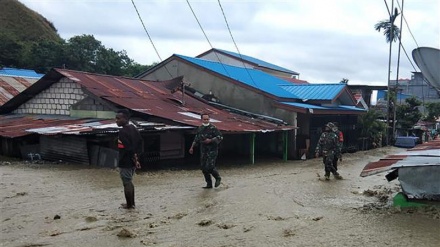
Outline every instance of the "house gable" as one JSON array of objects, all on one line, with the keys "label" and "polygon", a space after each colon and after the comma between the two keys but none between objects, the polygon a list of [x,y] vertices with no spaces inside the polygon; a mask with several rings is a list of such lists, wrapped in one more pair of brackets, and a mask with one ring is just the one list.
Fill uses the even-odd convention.
[{"label": "house gable", "polygon": [[70,116],[71,106],[75,104],[86,97],[86,95],[81,88],[81,86],[75,82],[67,78],[63,78],[54,83],[47,88],[43,90],[27,101],[19,106],[12,112],[18,114],[44,114],[65,115]]},{"label": "house gable", "polygon": [[297,78],[299,75],[299,73],[265,61],[246,55],[224,50],[214,48],[197,56],[199,58],[212,61],[239,67],[243,67],[257,69],[275,76],[285,78]]}]

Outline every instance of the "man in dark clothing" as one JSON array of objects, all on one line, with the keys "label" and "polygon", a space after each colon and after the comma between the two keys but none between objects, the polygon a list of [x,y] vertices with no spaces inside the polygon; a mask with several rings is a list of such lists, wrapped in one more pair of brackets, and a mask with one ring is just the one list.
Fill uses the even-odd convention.
[{"label": "man in dark clothing", "polygon": [[218,144],[222,141],[223,137],[219,130],[215,126],[210,123],[210,118],[209,114],[204,113],[201,115],[202,125],[197,130],[196,135],[192,144],[189,150],[189,154],[193,154],[193,150],[195,146],[200,145],[201,163],[201,169],[204,175],[207,185],[202,188],[208,189],[212,188],[212,180],[211,175],[216,179],[215,183],[215,187],[219,186],[221,182],[221,178],[215,166],[216,159],[218,155]]},{"label": "man in dark clothing", "polygon": [[142,150],[142,138],[138,130],[133,125],[129,124],[129,111],[125,109],[117,112],[116,117],[116,123],[119,127],[123,127],[119,131],[118,137],[118,141],[119,159],[118,166],[120,174],[124,189],[124,193],[126,200],[126,204],[122,204],[122,208],[129,209],[135,208],[135,190],[132,181],[136,168],[141,168],[138,157]]},{"label": "man in dark clothing", "polygon": [[337,146],[339,141],[337,135],[331,129],[335,126],[330,122],[325,125],[325,130],[321,135],[316,148],[315,153],[315,157],[319,157],[320,153],[323,157],[323,162],[325,166],[325,179],[328,180],[330,179],[330,172],[334,175],[336,179],[343,179],[336,170],[333,165],[333,160],[336,154],[338,146]]}]

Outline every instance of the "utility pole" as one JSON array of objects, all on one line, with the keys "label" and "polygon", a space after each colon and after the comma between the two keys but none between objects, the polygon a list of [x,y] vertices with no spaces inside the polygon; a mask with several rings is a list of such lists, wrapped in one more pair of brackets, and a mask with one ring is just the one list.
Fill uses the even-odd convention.
[{"label": "utility pole", "polygon": [[394,105],[393,114],[393,138],[396,132],[396,106],[398,93],[399,79],[398,81],[399,76],[400,60],[401,43],[402,33],[402,28],[403,14],[404,0],[402,0],[401,13],[400,12],[401,18],[400,24],[399,41],[398,56],[397,67],[396,82],[395,89],[396,97],[393,104]]},{"label": "utility pole", "polygon": [[389,54],[388,73],[387,92],[387,117],[386,142],[387,146],[389,145],[390,133],[389,129],[390,125],[390,82],[391,62],[392,45],[393,39],[393,14],[394,4],[394,0],[392,0],[392,5],[391,9],[389,13],[390,23],[390,37]]}]

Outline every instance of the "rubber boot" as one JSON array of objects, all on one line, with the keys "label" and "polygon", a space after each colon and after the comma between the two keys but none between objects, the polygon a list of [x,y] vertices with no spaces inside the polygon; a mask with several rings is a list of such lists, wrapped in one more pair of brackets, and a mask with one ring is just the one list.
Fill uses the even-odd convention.
[{"label": "rubber boot", "polygon": [[203,171],[203,174],[205,178],[205,180],[207,184],[205,187],[202,188],[207,189],[213,188],[212,183],[212,179],[210,173],[206,171]]},{"label": "rubber boot", "polygon": [[215,179],[216,179],[215,184],[214,186],[217,187],[221,184],[221,178],[217,170],[215,168],[212,170],[212,174]]}]

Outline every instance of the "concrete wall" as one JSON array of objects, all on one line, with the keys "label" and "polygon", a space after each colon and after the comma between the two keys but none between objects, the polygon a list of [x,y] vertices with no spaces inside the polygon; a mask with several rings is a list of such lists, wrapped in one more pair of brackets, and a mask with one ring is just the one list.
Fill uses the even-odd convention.
[{"label": "concrete wall", "polygon": [[19,107],[15,110],[13,112],[17,114],[45,114],[66,115],[70,115],[71,106],[86,97],[79,84],[66,78],[62,78],[60,81],[53,84],[48,88],[41,92],[37,95]]}]

